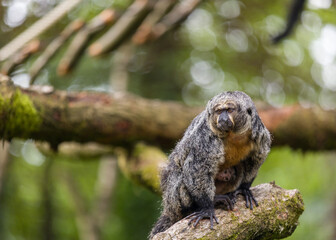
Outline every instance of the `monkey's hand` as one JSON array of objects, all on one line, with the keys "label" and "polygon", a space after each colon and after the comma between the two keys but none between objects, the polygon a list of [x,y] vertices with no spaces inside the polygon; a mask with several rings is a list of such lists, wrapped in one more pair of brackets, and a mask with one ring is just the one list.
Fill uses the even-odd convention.
[{"label": "monkey's hand", "polygon": [[210,220],[210,229],[213,229],[213,225],[214,219],[217,224],[218,224],[218,220],[215,215],[214,207],[210,207],[212,208],[203,209],[199,211],[193,213],[187,216],[186,219],[191,218],[188,224],[189,225],[193,223],[191,222],[194,222],[193,226],[196,227],[198,224],[200,220],[209,218]]},{"label": "monkey's hand", "polygon": [[236,202],[236,197],[235,192],[231,192],[226,194],[215,195],[214,201],[214,205],[224,205],[226,210],[233,210],[234,206],[234,205]]},{"label": "monkey's hand", "polygon": [[258,207],[258,203],[256,199],[254,197],[252,193],[249,188],[247,188],[241,187],[241,188],[235,191],[234,194],[236,197],[239,194],[243,195],[245,198],[246,203],[246,207],[251,209],[252,211],[253,209],[253,202],[254,202],[256,207]]}]

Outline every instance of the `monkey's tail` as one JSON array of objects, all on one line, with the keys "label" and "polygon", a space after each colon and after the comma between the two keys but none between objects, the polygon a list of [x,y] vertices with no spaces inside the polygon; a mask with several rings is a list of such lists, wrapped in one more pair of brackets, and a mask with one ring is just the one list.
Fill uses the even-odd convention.
[{"label": "monkey's tail", "polygon": [[177,221],[175,221],[166,215],[162,214],[159,218],[158,220],[154,226],[150,234],[149,239],[152,239],[157,233],[165,231],[167,229],[175,223]]}]

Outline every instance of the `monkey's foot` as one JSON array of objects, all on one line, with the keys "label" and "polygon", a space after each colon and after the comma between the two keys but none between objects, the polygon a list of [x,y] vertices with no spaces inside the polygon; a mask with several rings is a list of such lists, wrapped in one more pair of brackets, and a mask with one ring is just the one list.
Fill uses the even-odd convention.
[{"label": "monkey's foot", "polygon": [[234,206],[234,205],[236,202],[234,193],[228,193],[226,194],[216,195],[214,199],[214,205],[221,205],[223,204],[227,210],[233,210]]},{"label": "monkey's foot", "polygon": [[215,214],[214,208],[211,208],[207,209],[203,209],[199,211],[193,213],[187,216],[186,219],[191,218],[188,224],[189,225],[193,222],[194,222],[193,226],[196,227],[198,224],[200,220],[205,219],[210,219],[210,229],[213,229],[213,225],[214,219],[217,224],[218,224],[218,220]]},{"label": "monkey's foot", "polygon": [[243,195],[245,198],[246,203],[246,207],[251,209],[252,211],[253,209],[253,201],[256,207],[258,207],[258,203],[256,199],[254,197],[251,191],[249,190],[251,189],[244,188],[240,189],[239,189],[234,193],[236,197],[239,194]]}]

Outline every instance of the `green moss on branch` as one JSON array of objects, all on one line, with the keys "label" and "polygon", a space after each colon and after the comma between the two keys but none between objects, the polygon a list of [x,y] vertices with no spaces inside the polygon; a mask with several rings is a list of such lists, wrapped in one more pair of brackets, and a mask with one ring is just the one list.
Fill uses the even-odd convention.
[{"label": "green moss on branch", "polygon": [[135,182],[144,186],[150,189],[155,192],[160,192],[159,168],[166,162],[167,156],[159,149],[155,147],[146,145],[142,143],[138,143],[134,148],[131,155],[127,157],[127,156],[123,151],[119,150],[118,163],[121,170],[124,174],[126,176]]},{"label": "green moss on branch", "polygon": [[24,138],[28,138],[32,132],[38,131],[42,123],[42,119],[39,114],[34,105],[27,95],[23,94],[18,88],[10,97],[6,98],[0,97],[0,115],[2,120],[0,123],[0,128],[1,136],[5,138],[11,138],[17,136]]}]

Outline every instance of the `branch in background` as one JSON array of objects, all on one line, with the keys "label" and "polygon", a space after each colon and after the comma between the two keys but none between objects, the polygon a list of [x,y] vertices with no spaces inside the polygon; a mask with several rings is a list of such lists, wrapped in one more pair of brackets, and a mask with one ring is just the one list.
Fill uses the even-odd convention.
[{"label": "branch in background", "polygon": [[22,49],[12,56],[5,62],[3,64],[0,72],[5,75],[9,75],[14,69],[17,66],[22,63],[27,59],[34,53],[38,51],[40,48],[40,41],[38,40],[34,40],[29,43],[25,45]]},{"label": "branch in background", "polygon": [[234,239],[238,240],[249,239],[280,239],[290,236],[294,231],[298,224],[298,220],[304,209],[302,197],[298,190],[286,190],[279,187],[274,184],[262,184],[252,188],[251,189],[260,206],[251,210],[245,206],[245,201],[241,196],[235,206],[233,211],[216,210],[216,215],[220,224],[214,224],[214,229],[211,231],[208,219],[200,221],[199,225],[195,228],[188,226],[188,220],[182,220],[176,223],[167,230],[154,236],[153,240],[161,240],[165,239],[176,240],[188,239],[192,240],[201,239],[215,240],[219,239],[224,240]]},{"label": "branch in background", "polygon": [[161,19],[167,12],[176,2],[176,0],[161,0],[156,2],[151,13],[148,14],[148,15],[139,27],[136,32],[133,36],[132,39],[133,43],[138,44],[138,45],[146,43],[151,37],[151,33],[152,29],[157,22],[161,20]]},{"label": "branch in background", "polygon": [[309,108],[304,108],[299,105],[290,106],[279,108],[275,108],[273,107],[259,110],[260,116],[268,129],[269,129],[273,136],[273,145],[282,145],[289,146],[295,149],[310,150],[332,150],[336,149],[336,110],[328,111],[316,106]]},{"label": "branch in background", "polygon": [[77,31],[81,28],[83,27],[84,23],[82,20],[75,20],[69,24],[60,34],[60,35],[53,40],[33,64],[29,70],[30,78],[31,76],[30,84],[34,84],[33,83],[38,74],[42,69],[55,54],[66,41],[70,38],[73,33]]},{"label": "branch in background", "polygon": [[70,11],[83,1],[81,0],[64,0],[58,5],[44,16],[44,17],[37,21],[26,30],[2,48],[0,50],[0,61],[5,60],[16,52],[29,42],[36,38],[41,34],[50,28]]},{"label": "branch in background", "polygon": [[[55,91],[46,93],[42,92],[37,92],[30,88],[24,89],[13,85],[8,78],[0,76],[0,115],[3,119],[0,123],[0,133],[3,138],[8,139],[15,137],[25,138],[29,137],[38,140],[43,140],[53,143],[60,143],[65,141],[92,142],[113,145],[132,145],[140,140],[164,147],[171,148],[181,136],[191,121],[203,108],[189,107],[180,103],[171,101],[151,100],[125,93],[108,93],[76,92]],[[336,148],[336,111],[327,111],[318,107],[306,108],[297,105],[280,108],[270,107],[266,109],[259,109],[260,115],[265,124],[270,130],[274,137],[274,144],[285,145],[306,150],[327,150]]]},{"label": "branch in background", "polygon": [[288,11],[289,13],[287,17],[287,24],[285,29],[281,33],[276,36],[272,38],[273,43],[277,43],[279,42],[289,35],[290,35],[301,16],[302,13],[304,9],[304,7],[306,0],[292,0],[292,5],[290,9]]},{"label": "branch in background", "polygon": [[138,143],[130,154],[125,151],[126,150],[118,149],[116,150],[118,157],[118,162],[119,168],[123,173],[127,177],[134,182],[144,186],[154,192],[159,193],[160,191],[160,186],[159,173],[161,168],[163,167],[167,160],[167,155],[158,148],[153,146],[149,146],[142,143]]},{"label": "branch in background", "polygon": [[10,144],[6,141],[0,141],[0,195],[1,195],[3,184],[4,179],[7,167],[9,163],[10,158],[9,155],[9,150]]},{"label": "branch in background", "polygon": [[52,170],[53,160],[51,157],[50,159],[46,159],[46,163],[44,167],[41,190],[42,188],[42,203],[44,211],[43,213],[43,217],[44,221],[41,225],[42,239],[46,240],[50,240],[54,239],[53,227],[54,209],[53,211],[52,200],[53,202],[52,193]]},{"label": "branch in background", "polygon": [[177,5],[158,23],[152,28],[151,37],[153,39],[157,39],[163,35],[167,32],[175,27],[189,16],[189,15],[201,2],[201,0],[186,0],[181,2]]},{"label": "branch in background", "polygon": [[[202,0],[186,0],[176,5],[176,0],[161,0],[157,1],[147,0],[135,0],[121,16],[119,20],[100,38],[88,47],[90,56],[98,56],[113,50],[128,39],[128,37],[133,31],[137,33],[133,37],[133,43],[142,44],[150,40],[155,40],[168,31],[174,28],[190,14]],[[67,13],[77,6],[82,0],[65,0],[52,10],[0,50],[0,61],[6,60],[17,52],[28,42],[34,39],[54,25],[57,22]],[[104,26],[116,20],[116,14],[110,10],[106,10],[97,17],[93,19],[89,25],[85,27],[78,34],[59,63],[58,70],[59,75],[67,74],[75,65],[86,45],[91,35],[97,32],[101,32]],[[56,36],[54,40],[34,64],[30,70],[32,85],[37,75],[55,53],[63,46],[65,41],[72,34],[71,29],[65,29],[60,35]],[[11,59],[3,69],[3,74],[9,74],[18,61]],[[148,13],[147,17],[137,30],[136,29]],[[25,58],[21,58],[20,63],[25,61]],[[169,12],[169,11],[175,4],[175,7]],[[79,29],[72,29],[73,32]]]},{"label": "branch in background", "polygon": [[[331,239],[336,239],[336,206],[335,201],[336,197],[334,195],[333,199],[334,203],[332,210],[332,218],[331,220],[333,224],[333,237],[332,235]],[[336,2],[335,3],[336,5]]]},{"label": "branch in background", "polygon": [[117,18],[115,11],[111,9],[106,9],[97,16],[91,20],[89,24],[81,29],[72,41],[64,55],[60,61],[58,67],[58,74],[62,76],[68,73],[74,66],[84,49],[91,36],[101,30],[106,26],[114,22]]},{"label": "branch in background", "polygon": [[92,56],[97,56],[105,53],[114,49],[127,35],[144,16],[149,9],[151,4],[149,0],[136,0],[126,11],[120,18],[111,28],[111,29],[89,47],[89,54]]},{"label": "branch in background", "polygon": [[91,142],[120,145],[129,145],[140,140],[171,145],[179,138],[193,117],[199,112],[199,108],[191,108],[176,102],[165,102],[158,100],[150,100],[124,93],[101,93],[83,92],[71,93],[64,91],[56,91],[49,93],[36,92],[30,88],[22,89],[14,85],[4,77],[0,84],[0,103],[0,115],[4,117],[0,124],[0,136],[10,139],[14,137],[30,137],[36,140],[44,140],[50,142],[58,143],[66,141]]},{"label": "branch in background", "polygon": [[69,193],[73,199],[74,205],[76,212],[76,219],[79,236],[80,236],[79,239],[84,240],[99,240],[99,236],[94,220],[89,213],[87,209],[86,204],[84,198],[80,192],[79,189],[81,189],[77,186],[76,182],[69,172],[64,171],[63,174],[65,175],[61,178],[65,181],[67,188],[68,186]]},{"label": "branch in background", "polygon": [[112,198],[114,190],[116,184],[117,166],[117,161],[116,157],[112,156],[104,156],[100,161],[96,185],[96,199],[93,205],[92,212],[92,218],[94,219],[97,230],[99,230],[99,236],[101,233],[107,218],[110,212],[110,206],[112,202],[111,198]]},{"label": "branch in background", "polygon": [[130,62],[134,54],[134,47],[135,46],[130,43],[125,43],[127,44],[124,44],[120,47],[118,49],[113,57],[113,62],[111,67],[110,76],[110,85],[113,90],[113,91],[117,91],[126,92],[129,78],[129,74],[127,69]]},{"label": "branch in background", "polygon": [[[57,147],[57,156],[58,156],[70,159],[86,159],[99,158],[103,156],[109,155],[113,155],[115,153],[115,149],[111,146],[98,144],[93,142],[90,142],[81,144],[74,142],[62,142]],[[51,147],[48,143],[44,142],[35,142],[36,147],[41,151],[44,155],[52,157],[54,156]]]}]

